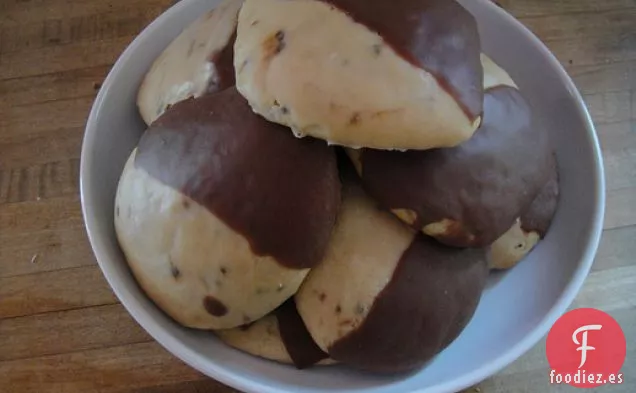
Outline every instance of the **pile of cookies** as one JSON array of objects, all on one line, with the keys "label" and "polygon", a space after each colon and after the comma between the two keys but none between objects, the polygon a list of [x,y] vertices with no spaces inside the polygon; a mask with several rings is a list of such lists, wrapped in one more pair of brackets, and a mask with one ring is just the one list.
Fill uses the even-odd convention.
[{"label": "pile of cookies", "polygon": [[117,237],[138,284],[157,306],[182,326],[213,331],[225,343],[248,353],[301,368],[338,363],[370,372],[397,373],[419,369],[454,341],[472,319],[491,271],[510,268],[523,259],[547,232],[558,203],[558,167],[548,138],[510,74],[482,52],[475,18],[454,0],[226,0],[191,23],[156,59],[139,88],[137,104],[147,128],[125,166],[117,190],[114,217]]}]

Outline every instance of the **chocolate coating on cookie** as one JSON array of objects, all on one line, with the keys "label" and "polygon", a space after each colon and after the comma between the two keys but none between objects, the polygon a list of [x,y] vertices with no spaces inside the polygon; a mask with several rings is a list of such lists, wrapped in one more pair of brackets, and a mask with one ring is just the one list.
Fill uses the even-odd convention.
[{"label": "chocolate coating on cookie", "polygon": [[349,0],[321,0],[340,9],[357,22],[376,32],[399,54],[407,61],[436,75],[439,83],[457,99],[466,115],[473,120],[481,115],[483,99],[482,82],[483,75],[480,59],[480,42],[476,21],[470,13],[454,0],[406,0],[384,1]]},{"label": "chocolate coating on cookie", "polygon": [[297,292],[309,270],[285,267],[273,256],[255,254],[247,238],[230,227],[206,207],[183,194],[180,190],[162,182],[135,164],[137,148],[129,156],[118,183],[114,209],[114,225],[118,242],[134,277],[147,296],[163,311],[183,326],[200,329],[231,329],[259,319],[271,312]]},{"label": "chocolate coating on cookie", "polygon": [[285,266],[298,269],[312,267],[321,259],[335,220],[340,198],[340,188],[334,151],[323,142],[309,138],[297,139],[283,127],[269,122],[254,114],[234,87],[220,93],[189,100],[176,104],[154,123],[140,139],[135,164],[163,183],[181,192],[207,209],[248,240],[255,255],[271,255]]},{"label": "chocolate coating on cookie", "polygon": [[[214,333],[226,344],[254,356],[294,366],[299,369],[303,369],[307,367],[330,365],[336,363],[318,348],[312,347],[313,342],[301,320],[299,325],[295,322],[290,323],[289,319],[300,320],[292,300],[282,304],[278,309],[255,321],[245,325],[231,329],[218,330]],[[282,324],[288,325],[281,329]],[[295,353],[294,358],[289,354]]]},{"label": "chocolate coating on cookie", "polygon": [[310,136],[344,147],[399,150],[453,147],[469,139],[480,125],[483,102],[482,69],[480,62],[478,32],[470,15],[453,1],[425,0],[421,2],[368,2],[349,0],[246,0],[239,14],[234,61],[237,89],[248,101],[253,110],[270,121],[286,125],[299,137]]},{"label": "chocolate coating on cookie", "polygon": [[277,309],[274,313],[277,319],[281,338],[290,357],[297,368],[302,369],[312,366],[329,357],[313,340],[297,310],[294,299],[290,298]]},{"label": "chocolate coating on cookie", "polygon": [[210,61],[216,65],[216,69],[217,77],[211,81],[206,90],[206,93],[210,94],[218,92],[234,86],[236,82],[235,77],[235,73],[233,65],[234,47],[234,43],[236,39],[236,31],[234,31],[227,44],[222,50],[214,53],[210,56]]},{"label": "chocolate coating on cookie", "polygon": [[[418,235],[403,254],[389,282],[376,298],[367,316],[359,327],[332,345],[328,352],[333,358],[362,369],[384,373],[407,372],[420,367],[456,339],[473,315],[479,302],[488,275],[485,255],[482,249],[458,250],[437,244],[431,239]],[[381,340],[377,337],[391,338]]]},{"label": "chocolate coating on cookie", "polygon": [[499,270],[511,268],[524,259],[545,236],[550,226],[558,205],[559,193],[559,179],[557,162],[554,154],[551,160],[550,175],[548,180],[530,206],[515,222],[511,228],[507,231],[490,246],[489,258],[490,268]]},{"label": "chocolate coating on cookie", "polygon": [[557,208],[559,196],[559,178],[557,161],[554,155],[550,161],[551,165],[550,170],[550,176],[538,195],[524,214],[520,218],[521,224],[521,228],[527,231],[533,231],[538,233],[540,237],[544,237],[550,227],[552,220]]},{"label": "chocolate coating on cookie", "polygon": [[[488,89],[485,94],[483,123],[471,139],[453,148],[401,152],[364,149],[360,155],[363,184],[366,190],[386,207],[393,210],[410,212],[407,222],[417,229],[421,229],[446,244],[460,247],[489,245],[511,227],[514,221],[530,204],[546,181],[549,171],[549,142],[546,134],[534,123],[530,107],[517,89],[500,85]],[[440,225],[441,229],[433,228],[427,232],[426,226],[430,224]]]},{"label": "chocolate coating on cookie", "polygon": [[335,229],[323,261],[311,270],[295,296],[297,309],[314,341],[334,360],[359,369],[376,372],[393,373],[410,371],[423,365],[452,342],[460,333],[471,318],[479,301],[488,273],[485,250],[480,248],[459,249],[445,246],[409,228],[365,194],[355,180],[349,181],[351,171],[344,170],[343,200]]}]

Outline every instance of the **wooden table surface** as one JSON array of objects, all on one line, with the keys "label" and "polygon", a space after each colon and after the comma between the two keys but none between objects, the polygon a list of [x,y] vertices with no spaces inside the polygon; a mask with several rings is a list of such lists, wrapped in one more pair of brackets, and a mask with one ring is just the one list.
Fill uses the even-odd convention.
[{"label": "wooden table surface", "polygon": [[[144,332],[120,305],[103,278],[87,241],[80,209],[78,171],[83,128],[92,103],[104,77],[122,50],[149,22],[172,4],[174,0],[0,0],[0,392],[145,392],[235,392],[198,373],[165,351]],[[573,307],[589,306],[606,310],[622,325],[628,340],[628,353],[624,368],[625,384],[599,388],[600,392],[636,392],[636,197],[636,0],[501,0],[501,5],[524,23],[548,45],[575,80],[592,113],[603,148],[607,182],[607,207],[604,236],[592,271]],[[574,388],[549,385],[543,340],[531,351],[497,375],[468,390],[478,392],[573,392]]]}]

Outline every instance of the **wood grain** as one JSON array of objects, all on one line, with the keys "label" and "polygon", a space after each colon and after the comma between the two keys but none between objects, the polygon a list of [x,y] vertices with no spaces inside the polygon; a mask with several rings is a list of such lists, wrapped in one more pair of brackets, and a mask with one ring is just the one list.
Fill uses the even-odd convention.
[{"label": "wood grain", "polygon": [[[636,212],[633,207],[636,206],[636,187],[628,187],[608,193],[606,203],[606,216],[604,222],[604,228],[609,229],[633,226],[636,221]],[[634,263],[633,255],[630,262]]]},{"label": "wood grain", "polygon": [[25,0],[4,0],[1,4],[0,22],[2,22],[4,27],[13,27],[27,23],[43,22],[47,20],[68,20],[74,18],[105,14],[111,12],[120,16],[120,20],[125,18],[131,13],[148,12],[150,16],[156,16],[173,4],[175,0],[140,0],[120,1],[68,0],[30,0],[27,5]]},{"label": "wood grain", "polygon": [[112,11],[79,15],[63,15],[57,19],[49,16],[45,20],[22,23],[14,25],[8,24],[2,31],[2,53],[23,52],[73,43],[102,41],[101,40],[133,36],[146,25],[151,18],[161,10],[151,3],[149,7],[135,10],[131,13],[124,13],[120,11]]},{"label": "wood grain", "polygon": [[[119,304],[95,262],[83,226],[79,196],[79,160],[85,122],[100,85],[120,53],[148,23],[173,4],[174,0],[0,0],[0,393],[66,393],[109,392],[132,393],[232,393],[236,392],[188,367],[152,340]],[[605,229],[592,271],[572,307],[598,307],[618,319],[628,338],[628,356],[623,369],[627,382],[597,390],[601,392],[630,393],[636,391],[636,299],[636,150],[636,0],[498,0],[502,7],[527,25],[551,49],[570,74],[582,94],[595,123],[602,148],[607,182]],[[476,393],[575,392],[574,388],[549,384],[544,339],[513,364],[466,392]]]},{"label": "wood grain", "polygon": [[[79,167],[79,161],[84,129],[82,126],[72,128],[59,128],[39,134],[20,134],[7,138],[0,143],[0,150],[2,154],[0,158],[0,200],[9,201],[9,191],[12,187],[11,182],[21,181],[18,172],[26,168],[28,173],[36,177],[26,180],[32,182],[39,181],[46,189],[40,190],[40,197],[47,197],[67,195],[62,189],[69,185],[73,187],[71,192],[75,194],[76,173]],[[49,172],[66,179],[63,183],[53,182]],[[23,151],[29,151],[32,155],[25,155]],[[48,178],[49,184],[44,185]],[[42,180],[39,176],[44,173]]]},{"label": "wood grain", "polygon": [[[75,98],[58,100],[19,106],[12,106],[9,111],[4,110],[0,112],[0,132],[3,140],[25,135],[38,135],[55,129],[72,128],[80,128],[84,127],[89,112],[93,102],[93,97],[84,97],[82,98]],[[82,116],[67,116],[74,111],[85,114]],[[35,112],[39,116],[32,116]]]},{"label": "wood grain", "polygon": [[0,80],[0,107],[29,105],[49,101],[61,100],[84,97],[95,97],[101,83],[110,69],[110,65],[95,66],[27,77]]},{"label": "wood grain", "polygon": [[150,337],[134,322],[130,319],[125,309],[119,304],[56,312],[51,312],[34,315],[4,319],[0,325],[0,361],[29,358],[92,349],[111,347],[150,341]]},{"label": "wood grain", "polygon": [[50,271],[66,268],[90,265],[95,263],[94,257],[88,243],[83,225],[79,200],[78,196],[55,198],[47,200],[0,204],[0,256],[0,277],[8,277],[23,274]]},{"label": "wood grain", "polygon": [[606,64],[590,65],[584,66],[565,64],[568,72],[581,92],[583,94],[606,93],[610,92],[636,89],[636,61],[622,61]]},{"label": "wood grain", "polygon": [[139,389],[159,384],[169,384],[202,379],[200,374],[173,357],[154,342],[147,342],[100,349],[74,351],[56,355],[0,362],[0,380],[3,386],[11,388],[10,392],[25,392],[42,393],[42,387],[47,387],[47,392],[116,392],[125,389]]},{"label": "wood grain", "polygon": [[548,16],[557,15],[561,16],[576,15],[580,13],[586,13],[629,9],[633,9],[634,5],[633,0],[607,0],[603,1],[589,0],[563,0],[552,2],[544,0],[523,1],[515,0],[496,0],[506,10],[516,17],[525,21],[527,17],[538,16]]},{"label": "wood grain", "polygon": [[0,57],[0,79],[9,79],[40,75],[92,67],[112,65],[119,55],[132,40],[133,36],[112,38],[93,42],[86,41],[61,45],[48,46],[37,50],[18,52],[11,52]]},{"label": "wood grain", "polygon": [[524,24],[537,35],[540,36],[543,42],[548,43],[557,40],[579,40],[582,35],[587,38],[596,37],[603,37],[614,34],[624,35],[633,31],[633,21],[636,17],[636,9],[631,7],[600,10],[591,10],[572,13],[560,14],[556,13],[537,16],[530,16],[523,18]]},{"label": "wood grain", "polygon": [[605,230],[599,246],[592,270],[593,271],[608,270],[630,266],[634,266],[634,255],[636,255],[636,242],[632,241],[636,238],[636,226],[633,225],[620,228],[610,229]]},{"label": "wood grain", "polygon": [[[15,276],[0,279],[0,319],[5,318],[18,317],[58,311],[70,310],[118,303],[110,288],[104,279],[100,269],[95,264],[84,267],[63,269],[45,272]],[[48,285],[41,285],[44,281]]]},{"label": "wood grain", "polygon": [[174,384],[153,386],[142,388],[128,389],[118,390],[117,393],[172,393],[176,392],[183,393],[234,393],[239,391],[221,385],[217,382],[207,379],[193,381],[179,382]]}]

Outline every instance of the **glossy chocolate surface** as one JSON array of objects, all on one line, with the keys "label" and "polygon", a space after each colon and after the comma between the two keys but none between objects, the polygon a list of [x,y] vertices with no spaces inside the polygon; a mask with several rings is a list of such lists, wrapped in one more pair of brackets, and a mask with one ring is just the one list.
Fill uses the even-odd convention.
[{"label": "glossy chocolate surface", "polygon": [[360,369],[383,373],[409,372],[423,365],[452,342],[459,334],[471,318],[479,302],[488,274],[484,249],[469,249],[461,250],[444,246],[419,234],[402,256],[389,282],[375,300],[366,318],[359,327],[338,341],[328,351],[332,358]]},{"label": "glossy chocolate surface", "polygon": [[469,140],[453,148],[401,152],[366,149],[362,152],[362,174],[363,184],[368,193],[389,209],[410,209],[418,216],[412,227],[419,229],[431,223],[448,218],[456,223],[445,236],[437,236],[437,239],[449,245],[463,247],[489,245],[511,227],[514,222],[536,197],[549,176],[550,154],[549,139],[541,127],[535,125],[530,108],[517,89],[501,86],[487,90],[484,102],[485,113],[482,125]]},{"label": "glossy chocolate surface", "polygon": [[187,100],[176,104],[150,126],[139,142],[135,165],[166,185],[177,190],[206,208],[231,228],[246,238],[255,254],[272,256],[281,264],[290,268],[311,268],[321,260],[335,221],[340,201],[340,187],[334,151],[323,142],[310,138],[298,139],[284,127],[267,121],[252,112],[247,103],[234,87],[220,93]]},{"label": "glossy chocolate surface", "polygon": [[328,354],[321,350],[319,346],[314,341],[306,327],[296,308],[294,298],[292,297],[280,306],[274,313],[277,318],[280,332],[281,338],[295,366],[299,369],[303,369],[311,366],[319,362],[324,359],[328,358]]},{"label": "glossy chocolate surface", "polygon": [[522,229],[526,231],[536,231],[542,237],[546,234],[550,226],[552,220],[557,208],[559,196],[559,185],[558,166],[554,154],[551,162],[550,175],[548,180],[541,190],[539,194],[532,203],[527,211],[522,215],[520,220]]},{"label": "glossy chocolate surface", "polygon": [[336,7],[349,15],[352,19],[377,33],[401,56],[410,63],[435,75],[441,86],[454,96],[468,117],[473,120],[482,114],[483,92],[482,86],[483,74],[480,58],[481,46],[476,21],[470,13],[454,0],[394,0],[390,1],[344,0],[320,0]]}]

